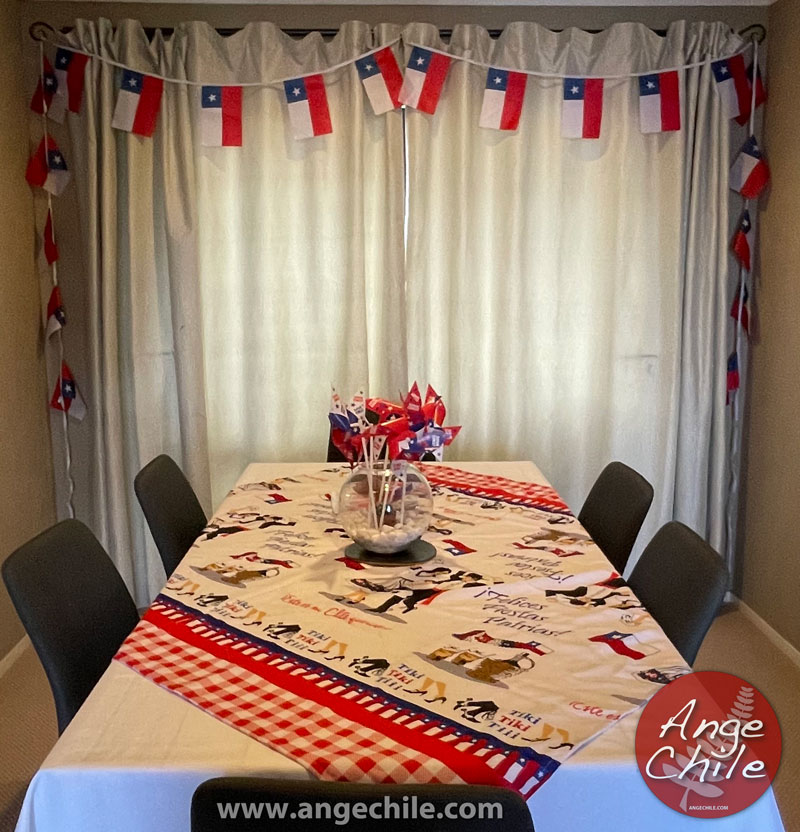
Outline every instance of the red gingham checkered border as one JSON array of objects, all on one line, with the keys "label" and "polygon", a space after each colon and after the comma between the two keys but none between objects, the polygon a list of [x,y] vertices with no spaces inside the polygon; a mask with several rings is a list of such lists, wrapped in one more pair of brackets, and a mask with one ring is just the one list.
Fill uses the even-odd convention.
[{"label": "red gingham checkered border", "polygon": [[571,515],[570,510],[552,487],[541,484],[513,480],[502,477],[478,474],[435,464],[421,466],[429,483],[446,487],[477,497],[530,507],[548,511]]},{"label": "red gingham checkered border", "polygon": [[122,646],[115,659],[228,724],[295,760],[322,779],[382,783],[475,783],[500,785],[513,789],[526,798],[551,776],[558,764],[550,759],[546,770],[539,763],[502,752],[498,748],[425,722],[412,710],[377,702],[374,696],[354,690],[355,685],[320,683],[322,676],[287,659],[225,629],[209,626],[207,620],[160,597]]}]

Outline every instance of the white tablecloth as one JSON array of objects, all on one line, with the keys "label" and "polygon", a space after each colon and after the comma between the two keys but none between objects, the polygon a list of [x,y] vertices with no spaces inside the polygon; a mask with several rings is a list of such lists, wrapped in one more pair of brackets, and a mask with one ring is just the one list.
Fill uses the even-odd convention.
[{"label": "white tablecloth", "polygon": [[[188,832],[190,798],[197,785],[213,776],[232,774],[309,779],[301,765],[239,732],[114,661],[29,785],[16,832]],[[567,761],[529,801],[537,832],[660,830],[695,830],[704,822],[677,814],[657,800],[646,787],[635,764],[633,751],[636,714],[615,725]],[[783,827],[771,789],[757,803],[737,815],[709,822],[715,832],[780,832]],[[464,469],[522,480],[542,479],[533,465],[526,461],[501,463],[452,463]],[[318,468],[318,464],[269,463],[250,466],[240,481],[268,480]]]}]

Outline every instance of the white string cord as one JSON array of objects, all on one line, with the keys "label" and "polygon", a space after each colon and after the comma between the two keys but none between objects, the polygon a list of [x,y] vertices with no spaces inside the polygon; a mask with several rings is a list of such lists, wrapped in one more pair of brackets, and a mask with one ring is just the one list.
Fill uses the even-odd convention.
[{"label": "white string cord", "polygon": [[[199,81],[162,75],[149,71],[139,70],[114,59],[67,44],[43,38],[39,43],[48,43],[111,65],[122,69],[141,73],[168,83],[197,87],[208,86],[270,87],[313,74],[329,74],[346,67],[384,48],[393,46],[403,38],[399,36],[380,46],[327,68],[303,75],[294,75],[268,81],[236,82],[227,81],[221,82]],[[417,43],[404,41],[405,45],[418,48],[488,70],[492,69],[528,75],[541,78],[561,79],[576,77],[591,79],[616,80],[634,78],[667,72],[686,70],[701,67],[711,62],[728,59],[745,52],[751,47],[750,43],[730,54],[665,68],[661,67],[634,73],[594,75],[551,73],[500,66],[453,54],[443,50]]]},{"label": "white string cord", "polygon": [[[75,488],[71,470],[71,452],[68,417],[63,396],[63,370],[64,354],[63,331],[61,325],[56,333],[58,345],[58,369],[57,384],[62,403],[61,418],[64,437],[65,472],[68,490],[66,504],[69,517],[74,519],[74,511],[73,498]],[[42,117],[43,137],[46,169],[49,169],[48,131],[48,118],[47,113],[49,108],[45,100],[45,90],[44,43],[40,41],[40,80],[42,92]],[[53,239],[57,242],[52,206],[52,194],[45,189],[48,216],[50,220]],[[50,264],[51,276],[51,284],[53,288],[58,287],[57,261]]]},{"label": "white string cord", "polygon": [[398,37],[347,60],[338,63],[332,66],[313,72],[308,72],[302,75],[296,74],[269,81],[233,82],[229,80],[220,82],[212,81],[196,81],[188,79],[170,77],[149,71],[139,70],[116,60],[66,44],[47,39],[43,39],[40,43],[48,43],[122,69],[140,73],[167,83],[196,87],[215,86],[263,87],[278,86],[308,75],[332,73],[385,48],[390,47],[399,42],[402,38]]}]

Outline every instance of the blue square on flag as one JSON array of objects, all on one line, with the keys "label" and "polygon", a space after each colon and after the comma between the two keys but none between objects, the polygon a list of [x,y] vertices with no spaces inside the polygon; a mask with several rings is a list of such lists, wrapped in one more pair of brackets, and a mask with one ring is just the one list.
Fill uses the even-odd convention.
[{"label": "blue square on flag", "polygon": [[584,98],[585,84],[585,79],[581,78],[564,78],[564,100],[581,100]]},{"label": "blue square on flag", "polygon": [[305,84],[302,78],[286,81],[284,82],[285,92],[287,102],[302,101],[307,99],[307,94]]},{"label": "blue square on flag", "polygon": [[660,80],[658,74],[648,75],[640,76],[639,81],[640,95],[655,95],[660,93]]},{"label": "blue square on flag", "polygon": [[502,91],[506,91],[508,82],[508,71],[503,70],[491,69],[487,75],[486,88]]},{"label": "blue square on flag", "polygon": [[361,80],[380,74],[380,70],[373,54],[356,61],[356,66]]},{"label": "blue square on flag", "polygon": [[414,47],[409,58],[408,66],[421,72],[426,72],[429,64],[432,53],[419,47]]},{"label": "blue square on flag", "polygon": [[56,53],[56,58],[55,62],[57,68],[64,68],[68,67],[71,61],[73,53],[71,51],[61,48],[59,48]]},{"label": "blue square on flag", "polygon": [[203,86],[201,99],[203,108],[222,108],[222,87],[218,86]]},{"label": "blue square on flag", "polygon": [[51,170],[67,170],[67,166],[62,153],[57,149],[50,148],[47,153],[48,161],[48,168]]},{"label": "blue square on flag", "polygon": [[140,93],[142,88],[143,74],[128,69],[123,70],[121,85],[121,89],[130,91],[136,93]]},{"label": "blue square on flag", "polygon": [[716,82],[721,82],[731,77],[728,61],[723,59],[718,61],[712,62],[712,69]]}]

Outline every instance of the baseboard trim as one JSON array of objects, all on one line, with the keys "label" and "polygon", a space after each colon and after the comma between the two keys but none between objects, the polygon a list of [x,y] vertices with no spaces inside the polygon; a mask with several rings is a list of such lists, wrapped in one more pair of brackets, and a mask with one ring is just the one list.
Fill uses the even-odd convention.
[{"label": "baseboard trim", "polygon": [[737,604],[738,610],[788,658],[800,669],[800,651],[781,635],[749,606],[739,598]]},{"label": "baseboard trim", "polygon": [[26,634],[4,657],[0,658],[0,678],[2,678],[11,668],[30,644],[30,641]]}]

